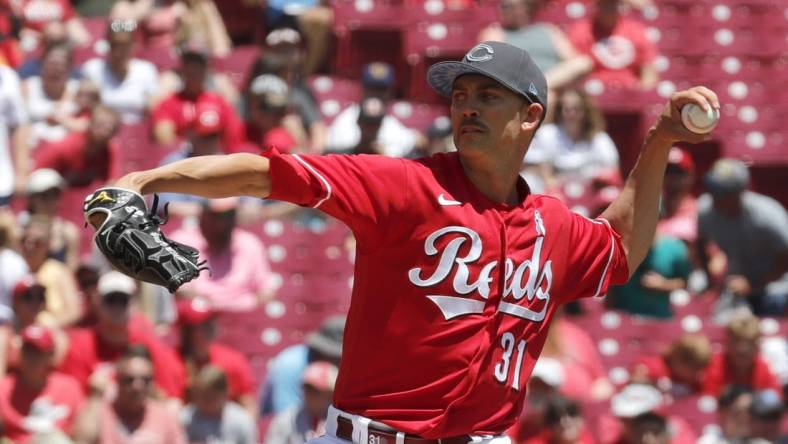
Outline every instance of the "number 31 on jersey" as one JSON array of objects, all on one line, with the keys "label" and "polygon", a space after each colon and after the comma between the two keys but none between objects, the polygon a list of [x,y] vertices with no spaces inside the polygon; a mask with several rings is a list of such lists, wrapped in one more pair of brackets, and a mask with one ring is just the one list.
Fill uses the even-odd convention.
[{"label": "number 31 on jersey", "polygon": [[[509,332],[505,332],[501,337],[501,344],[503,351],[502,360],[496,364],[494,371],[494,375],[497,381],[503,384],[507,384],[510,367],[514,366],[511,384],[512,388],[519,391],[520,387],[520,374],[523,357],[526,347],[526,342],[524,338],[517,341],[513,334]],[[513,364],[511,359],[515,346],[516,342],[517,354]]]}]

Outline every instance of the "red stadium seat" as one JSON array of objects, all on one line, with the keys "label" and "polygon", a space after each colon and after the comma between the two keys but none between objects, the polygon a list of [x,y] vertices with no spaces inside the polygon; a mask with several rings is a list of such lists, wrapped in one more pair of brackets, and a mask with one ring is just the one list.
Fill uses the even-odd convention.
[{"label": "red stadium seat", "polygon": [[431,126],[435,119],[441,116],[448,116],[448,110],[446,105],[434,105],[422,103],[417,103],[405,101],[398,101],[390,105],[390,113],[394,115],[403,125],[424,132]]},{"label": "red stadium seat", "polygon": [[310,88],[314,93],[319,104],[321,113],[327,125],[331,123],[336,116],[344,109],[352,104],[357,103],[361,100],[362,92],[362,87],[359,81],[352,80],[338,77],[326,76],[321,75],[310,78],[309,83]]}]

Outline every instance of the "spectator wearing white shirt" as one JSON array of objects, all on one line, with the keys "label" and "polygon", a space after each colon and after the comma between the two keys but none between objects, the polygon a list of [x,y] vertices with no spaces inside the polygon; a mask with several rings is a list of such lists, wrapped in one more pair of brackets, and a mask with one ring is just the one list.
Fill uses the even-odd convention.
[{"label": "spectator wearing white shirt", "polygon": [[61,118],[66,118],[77,112],[76,105],[74,100],[79,86],[79,81],[70,77],[72,66],[72,52],[68,45],[57,45],[48,48],[42,59],[41,74],[26,78],[23,83],[26,103],[31,123],[31,130],[29,146],[34,149],[40,141],[50,142],[60,140],[68,134],[68,129],[60,123]]},{"label": "spectator wearing white shirt", "polygon": [[[406,127],[394,116],[387,113],[383,118],[375,141],[380,148],[380,154],[395,157],[404,157],[420,143],[426,143],[423,137],[416,131]],[[362,130],[359,124],[359,117],[361,113],[361,104],[354,104],[339,113],[329,128],[326,146],[329,151],[348,151],[357,147],[362,138]],[[393,97],[395,79],[393,66],[380,62],[374,62],[365,66],[362,73],[363,93],[363,98],[375,97],[383,102],[385,107]]]},{"label": "spectator wearing white shirt", "polygon": [[593,103],[586,93],[578,89],[569,89],[562,92],[556,105],[555,122],[541,127],[537,132],[525,158],[526,169],[536,166],[537,174],[544,183],[544,188],[549,191],[560,185],[564,178],[572,177],[590,180],[605,172],[619,168],[619,157],[615,144],[605,131],[605,121],[600,111]]},{"label": "spectator wearing white shirt", "polygon": [[136,22],[131,20],[113,20],[109,26],[106,37],[110,46],[106,59],[96,58],[89,60],[84,64],[82,73],[85,78],[91,80],[99,87],[102,103],[120,113],[122,122],[126,124],[135,124],[141,122],[157,98],[159,91],[159,75],[157,69],[152,63],[132,57],[137,26]]},{"label": "spectator wearing white shirt", "polygon": [[[18,76],[14,70],[6,66],[0,66],[0,207],[8,205],[11,197],[15,190],[24,190],[24,186],[27,169],[29,165],[29,154],[26,147],[28,115],[21,92],[21,84]],[[15,165],[12,159],[11,152],[13,148],[15,156]],[[17,176],[15,182],[15,168]]]}]

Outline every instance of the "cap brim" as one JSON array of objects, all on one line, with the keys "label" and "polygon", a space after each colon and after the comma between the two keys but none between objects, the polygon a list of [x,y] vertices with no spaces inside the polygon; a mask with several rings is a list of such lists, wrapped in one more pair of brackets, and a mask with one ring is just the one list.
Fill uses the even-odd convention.
[{"label": "cap brim", "polygon": [[498,82],[518,95],[524,96],[532,103],[538,103],[538,101],[532,97],[523,94],[515,89],[499,78],[483,70],[461,62],[453,61],[447,61],[434,64],[429,69],[427,75],[427,82],[439,95],[450,98],[455,80],[460,76],[467,74],[477,74],[485,76]]},{"label": "cap brim", "polygon": [[314,333],[308,337],[307,344],[309,347],[317,351],[324,356],[333,357],[340,357],[342,352],[342,345],[330,339],[323,336],[318,333]]}]

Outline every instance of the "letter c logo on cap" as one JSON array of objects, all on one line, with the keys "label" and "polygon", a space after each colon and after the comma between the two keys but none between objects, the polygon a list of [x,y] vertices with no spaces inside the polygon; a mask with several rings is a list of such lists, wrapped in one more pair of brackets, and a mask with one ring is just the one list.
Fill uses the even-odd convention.
[{"label": "letter c logo on cap", "polygon": [[482,62],[487,61],[493,58],[494,50],[491,46],[483,43],[478,45],[473,48],[466,54],[465,58],[469,61],[478,62]]}]

